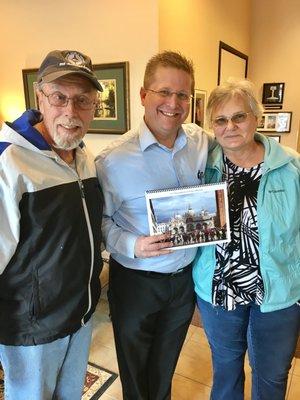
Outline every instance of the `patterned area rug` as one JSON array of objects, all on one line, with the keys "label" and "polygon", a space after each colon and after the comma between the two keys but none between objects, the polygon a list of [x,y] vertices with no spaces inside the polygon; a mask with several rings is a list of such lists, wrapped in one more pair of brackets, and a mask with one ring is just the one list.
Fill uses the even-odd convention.
[{"label": "patterned area rug", "polygon": [[[118,376],[117,374],[97,365],[92,363],[88,363],[87,371],[82,399],[83,400],[98,400],[100,397]],[[0,364],[0,400],[4,400],[4,390],[3,371]]]}]

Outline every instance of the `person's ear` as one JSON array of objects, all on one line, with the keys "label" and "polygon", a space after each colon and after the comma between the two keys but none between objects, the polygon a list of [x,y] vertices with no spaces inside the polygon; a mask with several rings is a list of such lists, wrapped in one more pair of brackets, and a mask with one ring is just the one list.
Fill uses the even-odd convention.
[{"label": "person's ear", "polygon": [[42,113],[43,111],[43,96],[41,91],[37,88],[36,87],[35,92],[37,105],[37,109],[41,111]]},{"label": "person's ear", "polygon": [[141,87],[140,92],[141,103],[144,107],[145,100],[147,93],[146,89],[143,87]]}]

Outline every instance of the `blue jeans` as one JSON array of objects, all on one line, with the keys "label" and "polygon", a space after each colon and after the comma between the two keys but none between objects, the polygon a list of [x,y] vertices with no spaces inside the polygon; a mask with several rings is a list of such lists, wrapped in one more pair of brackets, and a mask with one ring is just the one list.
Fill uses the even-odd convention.
[{"label": "blue jeans", "polygon": [[56,340],[50,343],[33,346],[10,346],[0,345],[0,360],[4,370],[5,400],[22,400],[26,399],[35,400],[81,400],[87,364],[92,328],[92,323],[90,319],[86,326],[80,328],[77,332],[64,338]]},{"label": "blue jeans", "polygon": [[253,305],[238,306],[235,311],[227,311],[219,307],[215,307],[197,297],[197,302],[202,319],[205,332],[209,342],[212,354],[213,370],[213,385],[211,393],[211,400],[244,400],[244,360],[247,349],[252,370],[252,400],[284,400],[287,384],[288,374],[295,350],[300,327],[300,306],[294,305],[288,308],[272,312],[262,313],[259,306]]}]

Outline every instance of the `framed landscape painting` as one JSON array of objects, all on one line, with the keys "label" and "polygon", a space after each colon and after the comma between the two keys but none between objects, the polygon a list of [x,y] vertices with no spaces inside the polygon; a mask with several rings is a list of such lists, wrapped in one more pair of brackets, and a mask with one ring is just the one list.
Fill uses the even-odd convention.
[{"label": "framed landscape painting", "polygon": [[100,106],[96,109],[94,119],[90,126],[89,133],[123,134],[130,129],[129,95],[129,62],[117,62],[119,63],[99,64],[93,65],[94,72],[98,79],[104,91],[100,93]]}]

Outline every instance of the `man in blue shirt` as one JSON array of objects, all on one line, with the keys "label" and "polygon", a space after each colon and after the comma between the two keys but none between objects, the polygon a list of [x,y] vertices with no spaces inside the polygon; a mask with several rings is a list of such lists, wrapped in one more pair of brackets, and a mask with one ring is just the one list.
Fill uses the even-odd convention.
[{"label": "man in blue shirt", "polygon": [[168,249],[171,245],[166,234],[150,236],[146,208],[145,191],[199,184],[207,159],[208,138],[201,128],[193,124],[182,125],[189,113],[191,96],[194,90],[194,71],[192,63],[177,52],[166,51],[156,55],[150,59],[146,67],[143,86],[140,91],[141,102],[145,109],[144,118],[139,127],[128,132],[101,152],[96,160],[98,176],[104,191],[105,201],[103,231],[107,249],[111,255],[109,300],[124,400],[163,400],[171,398],[171,381],[194,309],[194,290],[191,272],[191,265],[196,253],[196,247],[173,251]]}]

